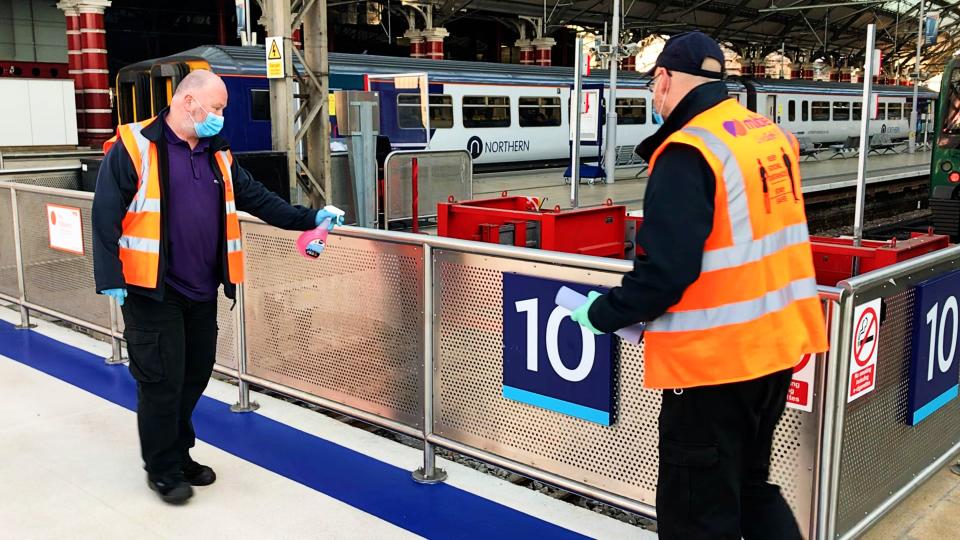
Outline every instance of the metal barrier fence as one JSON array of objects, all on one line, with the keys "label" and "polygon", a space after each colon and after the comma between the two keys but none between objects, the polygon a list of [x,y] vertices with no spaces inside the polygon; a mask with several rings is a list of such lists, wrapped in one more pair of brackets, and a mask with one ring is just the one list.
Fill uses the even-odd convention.
[{"label": "metal barrier fence", "polygon": [[386,224],[395,221],[412,219],[415,211],[419,218],[436,217],[437,203],[446,202],[451,195],[457,200],[470,200],[473,195],[473,168],[471,155],[466,150],[435,151],[394,151],[386,157],[384,165],[384,220]]},{"label": "metal barrier fence", "polygon": [[[238,410],[252,410],[247,385],[256,384],[425,441],[424,466],[414,476],[428,482],[444,479],[434,460],[435,446],[445,447],[583,495],[655,518],[659,393],[643,388],[643,347],[619,343],[615,351],[616,422],[608,428],[506,399],[502,396],[502,308],[504,275],[521,274],[601,286],[614,286],[631,262],[394,232],[346,227],[337,229],[319,262],[293,256],[297,233],[277,230],[245,215],[241,223],[247,281],[239,290],[237,304],[220,299],[217,371],[239,378]],[[911,284],[957,267],[958,247],[841,283],[842,289],[821,288],[834,349],[817,359],[812,413],[788,409],[776,431],[771,467],[772,481],[780,484],[806,535],[825,539],[859,533],[959,445],[960,433],[956,403],[949,412],[912,429],[902,426],[904,339],[903,321],[911,320],[909,296]],[[46,203],[79,208],[87,224],[92,194],[0,182],[0,297],[19,305],[24,324],[33,309],[111,336],[115,351],[109,361],[120,361],[122,323],[108,300],[93,293],[91,251],[74,255],[51,249],[46,241]],[[873,399],[846,404],[845,396],[853,307],[880,295],[887,299],[887,323],[880,338],[880,385]],[[862,480],[867,463],[888,473]]]},{"label": "metal barrier fence", "polygon": [[[836,360],[832,362],[827,381],[827,393],[833,398],[827,407],[824,422],[831,437],[824,442],[824,464],[821,470],[822,486],[821,511],[825,516],[819,524],[818,538],[855,538],[960,451],[960,400],[955,399],[917,425],[909,426],[908,419],[911,363],[914,343],[915,287],[921,282],[960,270],[960,245],[935,252],[841,282],[839,334],[832,339]],[[855,309],[877,299],[881,301],[877,339],[876,389],[868,396],[848,403],[846,398],[855,328]]]}]

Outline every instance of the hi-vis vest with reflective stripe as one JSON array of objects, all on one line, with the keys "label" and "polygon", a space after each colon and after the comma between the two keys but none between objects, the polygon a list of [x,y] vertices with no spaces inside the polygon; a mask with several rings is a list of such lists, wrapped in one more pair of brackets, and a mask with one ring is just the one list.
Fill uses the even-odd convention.
[{"label": "hi-vis vest with reflective stripe", "polygon": [[684,388],[749,380],[795,366],[803,354],[825,351],[828,347],[822,308],[818,297],[799,174],[799,148],[796,139],[766,118],[743,107],[736,100],[726,100],[692,119],[685,127],[668,137],[652,156],[649,167],[654,171],[659,154],[671,143],[684,143],[699,150],[713,171],[716,181],[715,210],[712,231],[705,243],[700,277],[685,290],[681,300],[664,314],[647,325],[645,333],[645,386],[653,388]]},{"label": "hi-vis vest with reflective stripe", "polygon": [[[161,237],[161,188],[159,178],[158,152],[156,146],[142,135],[142,129],[155,121],[155,117],[141,122],[118,126],[117,135],[104,143],[104,155],[119,138],[129,155],[138,174],[137,191],[128,208],[122,223],[122,235],[119,241],[119,257],[122,264],[124,279],[127,284],[147,288],[157,288]],[[223,179],[226,217],[226,246],[229,282],[236,284],[243,282],[243,256],[241,246],[239,221],[237,216],[232,179],[232,155],[228,149],[214,153]]]}]

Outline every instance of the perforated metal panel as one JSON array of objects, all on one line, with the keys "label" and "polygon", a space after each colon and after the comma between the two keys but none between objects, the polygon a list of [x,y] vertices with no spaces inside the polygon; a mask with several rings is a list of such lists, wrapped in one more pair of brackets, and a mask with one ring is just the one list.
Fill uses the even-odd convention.
[{"label": "perforated metal panel", "polygon": [[17,271],[12,211],[10,189],[0,186],[0,292],[9,296],[18,297]]},{"label": "perforated metal panel", "polygon": [[[76,318],[109,328],[110,323],[108,298],[96,294],[93,271],[91,211],[92,201],[52,195],[18,191],[17,197],[21,237],[21,244],[25,270],[25,292],[27,301],[53,309]],[[50,249],[46,209],[47,204],[80,208],[84,242],[84,255],[78,255]]]},{"label": "perforated metal panel", "polygon": [[880,328],[877,367],[877,387],[873,392],[847,405],[844,418],[837,514],[837,536],[843,535],[893,493],[909,482],[914,476],[960,441],[960,400],[954,400],[918,425],[912,427],[907,425],[909,381],[909,365],[912,353],[913,314],[915,294],[912,288],[884,299],[885,317]]},{"label": "perforated metal panel", "polygon": [[217,323],[219,328],[217,350],[217,364],[233,369],[237,369],[236,340],[236,308],[231,312],[234,302],[226,297],[223,293],[221,288],[218,301],[218,319]]},{"label": "perforated metal panel", "polygon": [[[659,391],[643,389],[643,347],[620,343],[615,352],[615,425],[606,427],[502,398],[502,277],[505,271],[603,286],[618,285],[621,275],[439,250],[435,251],[436,362],[434,431],[442,436],[649,504],[654,505],[658,464],[658,418],[661,399]],[[772,466],[772,479],[784,487],[784,491],[805,531],[809,526],[818,415],[787,411],[777,431]]]},{"label": "perforated metal panel", "polygon": [[243,223],[246,277],[244,304],[248,373],[419,428],[422,424],[423,334],[423,263],[421,246],[331,236],[320,258],[310,261],[295,253],[296,232],[283,232],[263,224]]},{"label": "perforated metal panel", "polygon": [[40,172],[25,172],[17,175],[16,171],[4,171],[4,175],[0,176],[0,181],[6,181],[37,186],[75,190],[80,190],[80,170],[66,170],[62,171]]},{"label": "perforated metal panel", "polygon": [[465,200],[472,197],[472,160],[466,151],[425,151],[413,153],[400,152],[389,155],[385,165],[386,207],[386,220],[412,219],[413,190],[413,160],[417,159],[418,214],[420,218],[437,216],[437,203],[447,201],[451,195],[457,200]]}]

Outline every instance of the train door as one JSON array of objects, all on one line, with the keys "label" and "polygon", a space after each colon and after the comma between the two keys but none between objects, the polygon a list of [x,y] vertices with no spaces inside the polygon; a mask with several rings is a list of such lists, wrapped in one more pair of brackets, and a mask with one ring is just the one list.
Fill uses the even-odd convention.
[{"label": "train door", "polygon": [[190,71],[190,67],[187,63],[181,62],[173,63],[159,63],[154,65],[151,70],[151,91],[154,115],[169,105],[176,87],[179,83]]},{"label": "train door", "polygon": [[423,148],[428,146],[432,132],[429,104],[431,100],[429,96],[430,90],[426,72],[384,75],[366,75],[365,90],[379,92],[380,134],[388,137],[393,148]]},{"label": "train door", "polygon": [[767,97],[766,116],[775,122],[779,124],[781,121],[780,115],[778,114],[777,105],[777,95],[768,95]]}]

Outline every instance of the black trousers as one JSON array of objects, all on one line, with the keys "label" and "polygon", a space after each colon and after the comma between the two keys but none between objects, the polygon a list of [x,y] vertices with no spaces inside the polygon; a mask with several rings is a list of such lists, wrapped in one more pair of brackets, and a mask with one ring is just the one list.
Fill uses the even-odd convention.
[{"label": "black trousers", "polygon": [[155,476],[165,476],[178,473],[189,458],[188,450],[196,444],[191,414],[208,383],[215,361],[217,337],[217,301],[199,302],[191,300],[167,286],[164,299],[160,302],[137,294],[129,294],[122,308],[125,325],[124,335],[128,347],[130,372],[137,382],[138,394],[137,416],[142,456],[147,472]]},{"label": "black trousers", "polygon": [[773,432],[784,410],[792,370],[785,370],[750,381],[664,392],[659,425],[660,437],[660,466],[656,501],[659,534],[661,539],[766,539],[790,540],[801,538],[797,522],[777,486],[768,482]]}]

